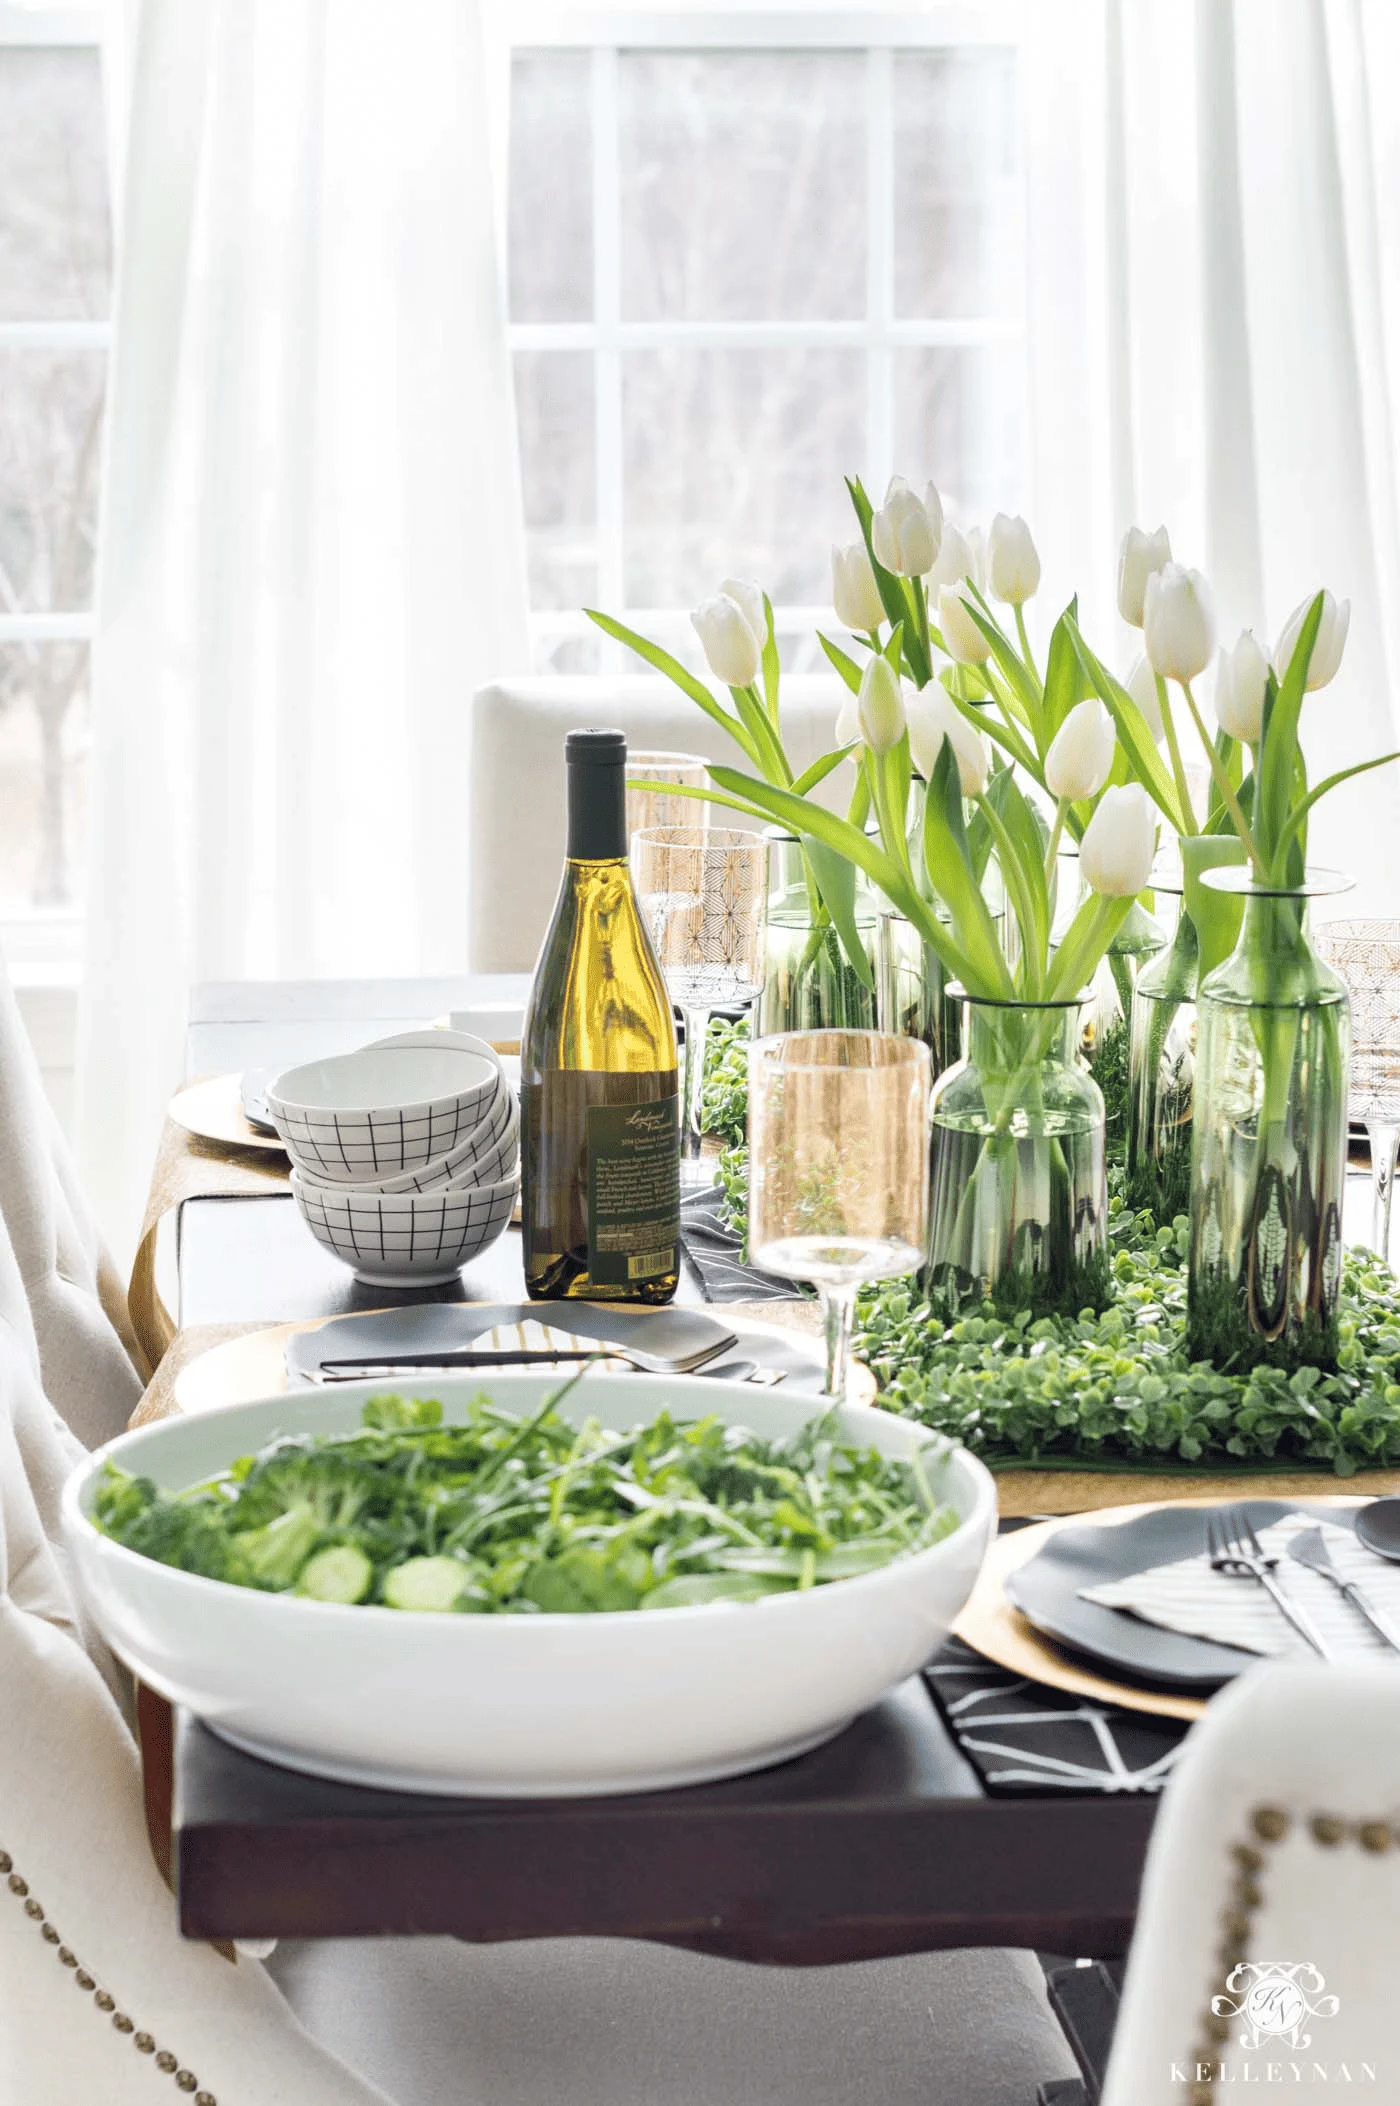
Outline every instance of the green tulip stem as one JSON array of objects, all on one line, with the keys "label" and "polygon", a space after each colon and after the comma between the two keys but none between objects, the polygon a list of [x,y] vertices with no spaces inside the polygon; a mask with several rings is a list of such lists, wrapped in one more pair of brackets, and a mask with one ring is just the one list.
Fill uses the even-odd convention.
[{"label": "green tulip stem", "polygon": [[1047,888],[1052,885],[1056,872],[1056,858],[1070,803],[1070,799],[1060,798],[1057,802],[1055,815],[1046,855],[1045,867]]},{"label": "green tulip stem", "polygon": [[1018,602],[1014,609],[1015,620],[1024,660],[1028,670],[1038,678],[1036,668],[1023,611],[1023,606]]},{"label": "green tulip stem", "polygon": [[1200,832],[1191,801],[1171,705],[1166,679],[1160,674],[1154,674],[1156,689],[1176,785],[1183,825],[1183,833],[1195,837]]},{"label": "green tulip stem", "polygon": [[918,631],[923,648],[924,665],[931,666],[931,647],[927,592],[924,578],[916,575],[911,579]]},{"label": "green tulip stem", "polygon": [[1213,777],[1231,818],[1236,834],[1247,850],[1259,882],[1267,883],[1268,873],[1257,843],[1244,814],[1234,787],[1209,735],[1188,682],[1183,680],[1179,682],[1210,764]]}]

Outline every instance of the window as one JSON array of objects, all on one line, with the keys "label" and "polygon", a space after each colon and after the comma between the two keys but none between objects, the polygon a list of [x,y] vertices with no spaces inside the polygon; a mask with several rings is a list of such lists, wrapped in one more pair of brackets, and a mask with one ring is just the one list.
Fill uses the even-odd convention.
[{"label": "window", "polygon": [[91,606],[111,277],[105,129],[96,16],[85,13],[31,11],[0,5],[0,814],[0,916],[10,957],[56,956],[75,946],[80,893]]},{"label": "window", "polygon": [[894,17],[659,15],[517,37],[512,70],[508,285],[538,664],[563,671],[598,667],[609,649],[575,610],[600,603],[680,642],[687,610],[727,573],[758,577],[772,591],[792,665],[811,663],[813,622],[829,616],[828,544],[855,533],[841,478],[856,469],[879,491],[892,470],[937,481],[955,517],[1020,507],[1025,475],[1025,398],[1015,13],[987,5]]}]

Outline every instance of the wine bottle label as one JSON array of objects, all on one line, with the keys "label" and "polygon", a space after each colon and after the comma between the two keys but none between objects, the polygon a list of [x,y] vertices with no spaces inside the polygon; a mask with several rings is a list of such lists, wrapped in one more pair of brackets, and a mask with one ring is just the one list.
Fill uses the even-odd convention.
[{"label": "wine bottle label", "polygon": [[674,1096],[641,1103],[588,1106],[587,1114],[589,1275],[595,1286],[628,1286],[674,1270],[679,1232],[679,1144],[678,1099]]}]

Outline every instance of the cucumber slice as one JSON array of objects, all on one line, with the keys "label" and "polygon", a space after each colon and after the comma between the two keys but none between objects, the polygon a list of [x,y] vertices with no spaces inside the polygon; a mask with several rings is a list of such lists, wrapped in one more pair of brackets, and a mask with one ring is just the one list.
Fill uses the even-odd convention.
[{"label": "cucumber slice", "polygon": [[340,1545],[324,1549],[309,1560],[298,1578],[296,1593],[321,1601],[348,1605],[360,1602],[368,1592],[373,1578],[373,1568],[367,1557],[354,1546]]},{"label": "cucumber slice", "polygon": [[438,1612],[449,1612],[457,1608],[470,1583],[471,1574],[459,1560],[446,1556],[423,1556],[410,1559],[392,1569],[384,1581],[383,1598],[386,1605],[399,1610]]}]

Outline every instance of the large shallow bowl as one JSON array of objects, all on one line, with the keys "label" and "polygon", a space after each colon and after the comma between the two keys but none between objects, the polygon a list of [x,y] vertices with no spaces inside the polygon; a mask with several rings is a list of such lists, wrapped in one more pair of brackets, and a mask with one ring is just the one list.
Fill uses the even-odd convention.
[{"label": "large shallow bowl", "polygon": [[424,1193],[388,1194],[303,1181],[300,1171],[292,1171],[291,1190],[304,1220],[318,1241],[371,1285],[420,1286],[448,1281],[504,1233],[513,1212],[519,1180],[515,1173],[491,1185],[471,1185]]},{"label": "large shallow bowl", "polygon": [[293,1164],[320,1178],[351,1183],[415,1170],[455,1151],[490,1110],[503,1084],[499,1059],[479,1041],[447,1032],[424,1032],[288,1069],[269,1082],[266,1094],[270,1114]]},{"label": "large shallow bowl", "polygon": [[[171,1489],[190,1485],[286,1431],[346,1432],[359,1424],[363,1402],[385,1385],[364,1383],[287,1395],[160,1422],[122,1436],[84,1462],[64,1489],[65,1526],[80,1584],[104,1636],[142,1681],[198,1714],[233,1744],[317,1775],[415,1790],[505,1796],[597,1794],[677,1786],[753,1769],[793,1756],[830,1736],[915,1671],[942,1642],[973,1585],[995,1519],[995,1486],[984,1465],[959,1448],[931,1466],[935,1487],[961,1517],[957,1531],[929,1549],[857,1578],[756,1602],[592,1615],[468,1616],[333,1605],[237,1588],[164,1567],[105,1538],[87,1517],[106,1457]],[[740,1389],[725,1381],[598,1372],[588,1375],[560,1404],[565,1416],[625,1430],[666,1408],[689,1420],[713,1413],[768,1437],[790,1434],[813,1413],[812,1399]],[[450,1420],[484,1387],[515,1412],[532,1412],[555,1385],[553,1376],[493,1371],[489,1376],[397,1383],[402,1393],[439,1396]],[[889,1455],[908,1455],[926,1435],[910,1423],[869,1407],[842,1407],[844,1433]]]}]

